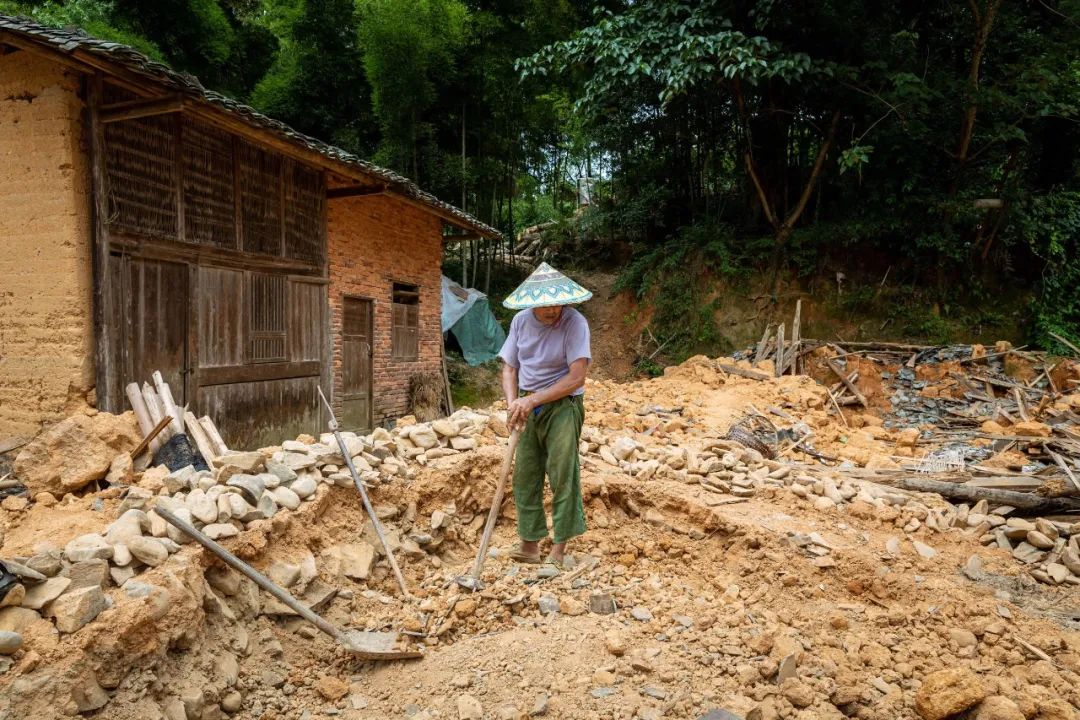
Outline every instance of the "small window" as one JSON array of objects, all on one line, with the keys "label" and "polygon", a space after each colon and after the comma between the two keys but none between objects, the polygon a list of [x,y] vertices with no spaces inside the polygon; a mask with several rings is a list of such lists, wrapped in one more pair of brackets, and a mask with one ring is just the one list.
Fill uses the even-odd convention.
[{"label": "small window", "polygon": [[248,275],[249,321],[248,325],[249,347],[248,361],[254,363],[286,361],[286,326],[285,311],[287,302],[285,277],[279,275],[257,274],[252,273]]},{"label": "small window", "polygon": [[418,339],[419,335],[418,321],[419,301],[419,291],[418,286],[399,283],[393,283],[392,310],[392,356],[393,360],[414,361],[419,357]]}]

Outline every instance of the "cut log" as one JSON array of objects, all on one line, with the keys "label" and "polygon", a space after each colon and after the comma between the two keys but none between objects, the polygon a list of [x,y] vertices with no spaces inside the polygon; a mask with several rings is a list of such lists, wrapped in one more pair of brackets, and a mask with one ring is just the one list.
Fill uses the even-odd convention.
[{"label": "cut log", "polygon": [[790,358],[786,364],[790,366],[792,375],[798,374],[798,369],[801,339],[800,340],[801,324],[801,299],[797,300],[792,329],[792,340]]},{"label": "cut log", "polygon": [[199,421],[205,432],[214,450],[218,456],[227,454],[229,451],[212,419],[208,416],[203,416]]},{"label": "cut log", "polygon": [[184,427],[183,415],[177,407],[169,386],[164,380],[160,372],[155,370],[152,374],[153,382],[161,402],[164,413],[172,418],[170,426],[174,433],[184,433]]},{"label": "cut log", "polygon": [[1031,493],[980,487],[962,483],[956,483],[911,476],[871,478],[875,482],[913,491],[935,493],[947,498],[966,500],[976,502],[985,499],[991,504],[1007,505],[1033,513],[1039,514],[1080,510],[1080,498],[1064,497],[1050,498]]},{"label": "cut log", "polygon": [[[154,390],[148,383],[144,382],[141,390],[144,401],[151,418],[156,426],[163,418],[168,417],[163,410],[160,399]],[[173,434],[170,421],[169,426],[158,434],[158,441],[162,443],[166,442]]]},{"label": "cut log", "polygon": [[[125,392],[135,414],[141,432],[144,438],[151,437],[148,446],[152,454],[158,450],[161,444],[156,438],[160,431],[154,432],[156,424],[153,419],[137,383],[131,382],[125,388]],[[131,457],[138,457],[138,452]]]},{"label": "cut log", "polygon": [[723,363],[718,363],[718,367],[727,373],[750,379],[762,381],[768,380],[770,376],[765,373],[742,368],[737,366]]},{"label": "cut log", "polygon": [[759,362],[763,359],[766,351],[766,347],[770,336],[770,327],[767,323],[760,341],[757,346],[754,358],[751,364],[752,367],[756,367]]},{"label": "cut log", "polygon": [[785,354],[785,324],[780,324],[777,329],[776,342],[776,352],[774,358],[774,373],[776,377],[780,377],[783,371]]},{"label": "cut log", "polygon": [[212,444],[198,420],[192,412],[188,411],[184,413],[184,418],[187,435],[193,441],[209,467],[212,462],[218,456]]},{"label": "cut log", "polygon": [[841,381],[863,407],[868,406],[865,397],[860,393],[855,385],[849,380],[842,370],[838,368],[832,359],[827,359],[826,362],[828,366],[832,371]]}]

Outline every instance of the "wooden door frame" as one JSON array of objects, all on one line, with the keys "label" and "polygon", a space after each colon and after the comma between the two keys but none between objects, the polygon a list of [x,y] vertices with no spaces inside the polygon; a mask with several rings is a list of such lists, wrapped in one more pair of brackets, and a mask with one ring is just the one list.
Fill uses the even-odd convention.
[{"label": "wooden door frame", "polygon": [[[370,306],[368,316],[369,371],[367,384],[368,410],[367,425],[366,430],[374,430],[374,351],[375,315],[377,303],[376,299],[370,296],[350,293],[341,293],[341,318],[340,329],[342,344],[343,346],[346,335],[344,331],[345,327],[346,300],[357,300],[367,302]],[[342,358],[342,366],[340,371],[341,389],[340,403],[338,410],[344,417],[344,404],[347,400],[344,381],[345,375],[344,358]]]}]

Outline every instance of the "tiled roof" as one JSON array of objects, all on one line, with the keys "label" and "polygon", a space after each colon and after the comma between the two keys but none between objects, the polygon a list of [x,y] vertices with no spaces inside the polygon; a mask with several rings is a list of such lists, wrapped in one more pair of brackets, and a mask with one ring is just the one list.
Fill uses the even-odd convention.
[{"label": "tiled roof", "polygon": [[407,197],[429,207],[449,222],[487,237],[502,237],[498,231],[456,207],[419,188],[414,182],[399,174],[371,163],[347,151],[301,133],[281,122],[261,114],[251,107],[204,87],[195,76],[176,71],[127,45],[91,37],[80,30],[51,28],[23,18],[0,15],[0,38],[5,30],[69,56],[80,50],[121,69],[131,72],[184,96],[220,109],[240,119],[254,129],[271,133],[288,142],[319,154],[338,163],[359,171],[366,176],[386,185],[388,191]]}]

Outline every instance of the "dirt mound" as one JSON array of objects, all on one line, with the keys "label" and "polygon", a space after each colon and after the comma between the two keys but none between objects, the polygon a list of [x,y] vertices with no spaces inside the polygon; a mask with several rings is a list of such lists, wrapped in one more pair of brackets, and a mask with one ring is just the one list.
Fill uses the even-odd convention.
[{"label": "dirt mound", "polygon": [[[960,504],[885,484],[923,441],[865,411],[829,414],[829,388],[804,375],[759,380],[730,370],[769,374],[764,366],[698,357],[651,381],[589,381],[581,451],[588,532],[571,544],[575,566],[562,574],[509,561],[507,550],[515,542],[513,502],[503,506],[478,593],[468,592],[454,581],[471,567],[506,445],[501,411],[461,410],[454,418],[348,439],[414,600],[405,602],[336,450],[312,437],[230,460],[232,478],[269,471],[286,487],[313,480],[312,496],[255,521],[229,520],[236,533],[219,541],[342,628],[395,632],[424,659],[380,664],[359,661],[195,544],[180,544],[160,565],[116,577],[116,558],[71,561],[96,546],[65,548],[71,538],[102,533],[136,502],[188,502],[203,487],[219,487],[223,468],[190,482],[148,471],[131,484],[0,510],[0,553],[50,577],[50,581],[22,580],[37,595],[56,577],[103,596],[96,618],[68,633],[52,615],[26,606],[0,608],[0,629],[20,632],[21,647],[0,658],[0,714],[36,720],[77,714],[113,718],[414,718],[697,718],[722,707],[737,717],[915,719],[932,712],[927,693],[947,670],[963,677],[965,711],[1002,712],[1002,696],[1032,720],[1073,717],[1080,707],[1080,619],[1073,580],[1036,579],[1067,560],[1080,532],[1065,516],[1026,520],[997,504]],[[755,413],[772,419],[769,457],[726,436],[731,425]],[[929,384],[955,381],[952,370],[923,375]],[[888,397],[889,372],[871,361]],[[1016,552],[1042,536],[1053,546]]]}]

